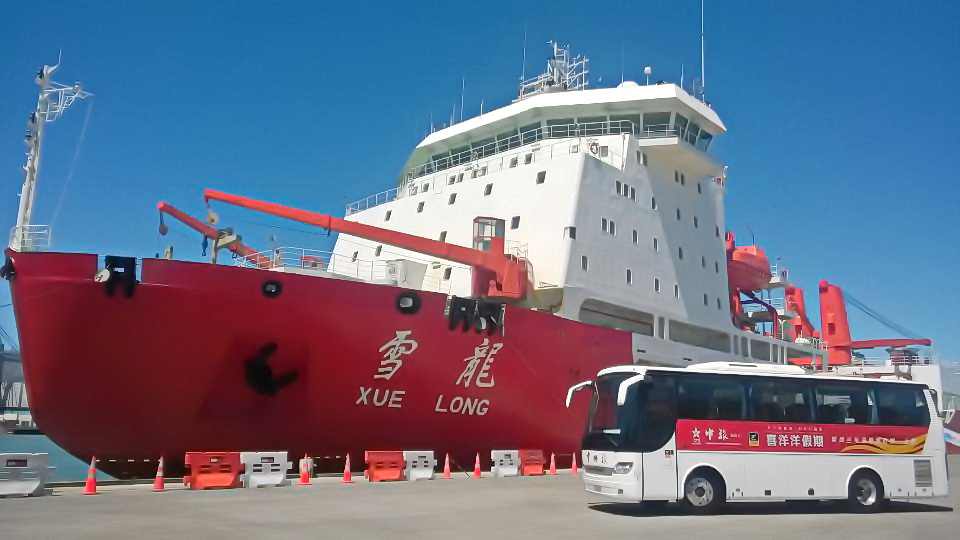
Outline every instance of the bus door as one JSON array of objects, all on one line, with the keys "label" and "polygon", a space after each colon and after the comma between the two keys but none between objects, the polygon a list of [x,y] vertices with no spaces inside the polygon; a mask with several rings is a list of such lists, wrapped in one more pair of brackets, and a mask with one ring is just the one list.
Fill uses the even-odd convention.
[{"label": "bus door", "polygon": [[673,377],[666,374],[655,374],[648,384],[647,398],[641,421],[642,438],[641,438],[643,486],[643,500],[676,500],[678,496],[676,441],[676,391]]}]

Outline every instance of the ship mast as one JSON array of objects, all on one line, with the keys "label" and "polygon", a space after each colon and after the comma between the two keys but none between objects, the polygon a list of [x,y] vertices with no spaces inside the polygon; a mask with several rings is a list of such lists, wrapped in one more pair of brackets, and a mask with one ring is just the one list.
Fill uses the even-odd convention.
[{"label": "ship mast", "polygon": [[36,81],[40,88],[36,110],[30,114],[25,139],[28,149],[26,163],[23,168],[24,172],[24,182],[21,192],[16,224],[11,231],[9,247],[18,251],[29,251],[44,247],[49,243],[50,228],[45,225],[35,225],[31,222],[37,178],[39,172],[42,142],[45,124],[56,120],[77,98],[82,99],[94,95],[83,90],[79,82],[72,86],[68,86],[52,81],[50,75],[60,66],[59,62],[53,66],[44,66],[37,72]]}]

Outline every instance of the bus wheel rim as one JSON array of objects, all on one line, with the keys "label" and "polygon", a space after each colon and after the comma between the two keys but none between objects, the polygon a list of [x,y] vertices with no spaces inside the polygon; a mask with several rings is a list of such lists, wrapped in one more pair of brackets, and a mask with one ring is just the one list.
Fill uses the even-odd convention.
[{"label": "bus wheel rim", "polygon": [[856,484],[856,496],[859,503],[866,506],[869,506],[875,503],[877,498],[877,490],[875,485],[871,479],[867,478],[860,478]]},{"label": "bus wheel rim", "polygon": [[686,489],[686,495],[688,500],[695,506],[707,506],[713,499],[714,494],[712,484],[705,479],[701,478],[694,478],[687,482]]}]

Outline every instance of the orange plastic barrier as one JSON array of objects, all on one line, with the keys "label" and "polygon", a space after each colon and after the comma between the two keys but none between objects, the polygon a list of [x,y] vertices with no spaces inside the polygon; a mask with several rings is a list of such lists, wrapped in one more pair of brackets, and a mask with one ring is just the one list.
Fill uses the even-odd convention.
[{"label": "orange plastic barrier", "polygon": [[370,482],[386,481],[398,481],[403,479],[403,475],[405,463],[402,451],[366,451],[364,455],[367,468],[364,473]]},{"label": "orange plastic barrier", "polygon": [[186,452],[185,457],[185,463],[190,469],[189,474],[183,478],[183,483],[191,489],[233,488],[240,487],[241,458],[239,452]]},{"label": "orange plastic barrier", "polygon": [[543,451],[538,449],[520,449],[519,453],[521,476],[536,476],[544,474],[544,470],[545,460]]}]

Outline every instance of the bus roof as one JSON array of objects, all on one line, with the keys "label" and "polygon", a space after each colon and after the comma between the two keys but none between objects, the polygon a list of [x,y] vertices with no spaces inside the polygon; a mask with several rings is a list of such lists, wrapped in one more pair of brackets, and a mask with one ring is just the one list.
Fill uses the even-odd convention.
[{"label": "bus roof", "polygon": [[848,382],[855,381],[927,385],[914,381],[898,379],[886,379],[857,376],[829,375],[808,371],[798,366],[775,364],[768,364],[741,362],[706,362],[688,366],[684,368],[677,368],[653,366],[630,365],[614,366],[603,369],[598,373],[598,377],[615,373],[625,373],[644,374],[648,372],[661,372],[699,374],[703,373],[727,375],[770,377],[783,377],[804,379],[829,380]]}]

